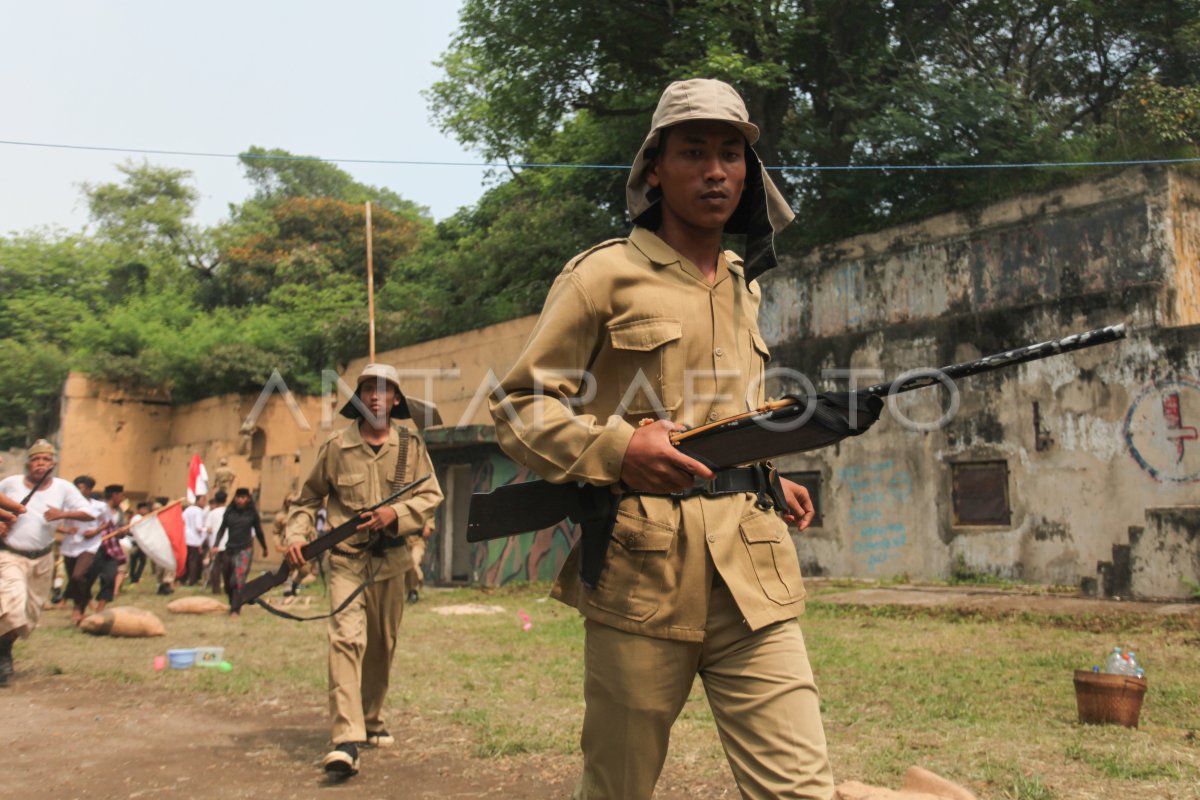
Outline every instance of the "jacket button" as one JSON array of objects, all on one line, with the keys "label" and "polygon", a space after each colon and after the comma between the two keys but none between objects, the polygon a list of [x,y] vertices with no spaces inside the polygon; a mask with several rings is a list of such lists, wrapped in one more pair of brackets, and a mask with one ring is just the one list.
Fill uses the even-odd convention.
[{"label": "jacket button", "polygon": [[715,421],[719,419],[719,415],[717,411],[713,410],[708,415],[708,419],[711,421]]},{"label": "jacket button", "polygon": [[718,358],[723,357],[724,353],[723,348],[717,347],[714,351],[714,355]]},{"label": "jacket button", "polygon": [[716,536],[711,534],[707,536],[707,540],[711,543],[715,542],[716,540]]}]

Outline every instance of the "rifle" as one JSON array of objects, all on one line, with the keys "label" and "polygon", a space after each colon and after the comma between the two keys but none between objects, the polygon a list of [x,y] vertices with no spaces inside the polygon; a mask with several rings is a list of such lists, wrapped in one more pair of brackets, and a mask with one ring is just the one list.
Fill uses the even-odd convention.
[{"label": "rifle", "polygon": [[[874,385],[860,391],[820,393],[814,396],[792,395],[745,413],[671,435],[671,441],[681,452],[702,462],[719,475],[711,484],[721,483],[722,473],[743,464],[758,464],[775,456],[818,450],[867,431],[880,416],[885,397],[1011,366],[1116,341],[1127,336],[1124,323],[1010,350],[938,369],[915,370],[894,381]],[[572,483],[558,484],[538,480],[498,487],[491,492],[472,495],[467,532],[467,542],[480,542],[548,528],[565,519],[582,527],[581,577],[585,585],[593,589],[599,578],[620,499],[625,493],[620,487]],[[753,488],[742,489],[759,493],[760,505],[766,497],[781,511],[778,479],[773,470],[756,466],[759,476]],[[679,496],[709,493],[702,486]]]},{"label": "rifle", "polygon": [[[355,516],[328,532],[302,546],[301,553],[306,561],[311,560],[334,547],[359,531],[359,527],[362,523],[361,515],[390,504],[401,496],[427,480],[431,476],[425,476],[403,486],[380,502],[359,511]],[[245,584],[234,601],[234,611],[251,602],[262,603],[257,599],[268,591],[285,583],[292,569],[290,561],[285,557],[275,572],[266,572]],[[347,599],[347,603],[355,597],[371,581],[369,579]]]}]

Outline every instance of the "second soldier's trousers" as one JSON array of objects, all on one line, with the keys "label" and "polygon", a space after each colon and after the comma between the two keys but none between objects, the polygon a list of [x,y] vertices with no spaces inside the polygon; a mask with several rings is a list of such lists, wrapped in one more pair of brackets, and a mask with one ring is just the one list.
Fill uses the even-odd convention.
[{"label": "second soldier's trousers", "polygon": [[583,772],[575,793],[576,800],[649,800],[666,758],[671,727],[684,706],[697,674],[701,677],[726,756],[743,798],[829,800],[834,790],[819,706],[819,699],[798,622],[790,619],[753,632],[747,627],[727,587],[713,589],[703,643],[653,638],[626,632],[589,620],[585,621],[585,712],[581,742],[584,757]]},{"label": "second soldier's trousers", "polygon": [[[384,730],[383,706],[388,688],[390,670],[404,608],[405,590],[405,575],[393,573],[391,577],[375,581],[342,611],[329,620],[329,698],[333,744],[364,742],[368,732]],[[329,584],[331,607],[336,608],[361,584],[363,576],[358,570],[339,569],[340,557],[330,558]]]}]

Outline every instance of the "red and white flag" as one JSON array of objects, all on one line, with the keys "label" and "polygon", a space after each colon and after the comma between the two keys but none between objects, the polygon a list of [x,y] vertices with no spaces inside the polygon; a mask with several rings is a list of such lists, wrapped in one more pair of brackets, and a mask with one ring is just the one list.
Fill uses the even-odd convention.
[{"label": "red and white flag", "polygon": [[198,454],[193,454],[189,467],[188,477],[187,498],[189,503],[195,503],[196,497],[200,495],[206,495],[208,491],[208,477],[207,472]]},{"label": "red and white flag", "polygon": [[177,578],[184,574],[187,554],[181,503],[177,500],[154,513],[147,515],[131,526],[130,533],[136,543],[152,562]]}]

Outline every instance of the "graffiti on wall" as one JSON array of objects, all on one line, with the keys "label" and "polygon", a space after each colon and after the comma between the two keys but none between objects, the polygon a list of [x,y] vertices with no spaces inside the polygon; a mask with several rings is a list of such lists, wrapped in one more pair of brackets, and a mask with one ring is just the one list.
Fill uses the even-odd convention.
[{"label": "graffiti on wall", "polygon": [[849,489],[851,499],[849,513],[853,535],[853,550],[855,559],[873,573],[899,556],[908,545],[906,525],[902,522],[903,506],[913,496],[912,481],[908,472],[890,460],[839,469],[838,478]]},{"label": "graffiti on wall", "polygon": [[857,326],[862,320],[861,314],[863,306],[864,284],[864,268],[862,262],[855,262],[838,268],[834,273],[834,296],[847,326]]},{"label": "graffiti on wall", "polygon": [[1161,482],[1200,482],[1200,383],[1190,378],[1158,380],[1143,390],[1128,408],[1124,423],[1124,435],[1127,448],[1136,463],[1155,480]]},{"label": "graffiti on wall", "polygon": [[[534,532],[475,544],[472,553],[472,574],[478,576],[481,584],[487,586],[498,586],[514,581],[551,580],[557,575],[579,534],[573,526],[565,520],[553,527]],[[507,484],[536,480],[538,476],[525,467],[516,464],[499,453],[494,453],[486,462],[477,465],[472,474],[474,492],[485,492]]]}]

